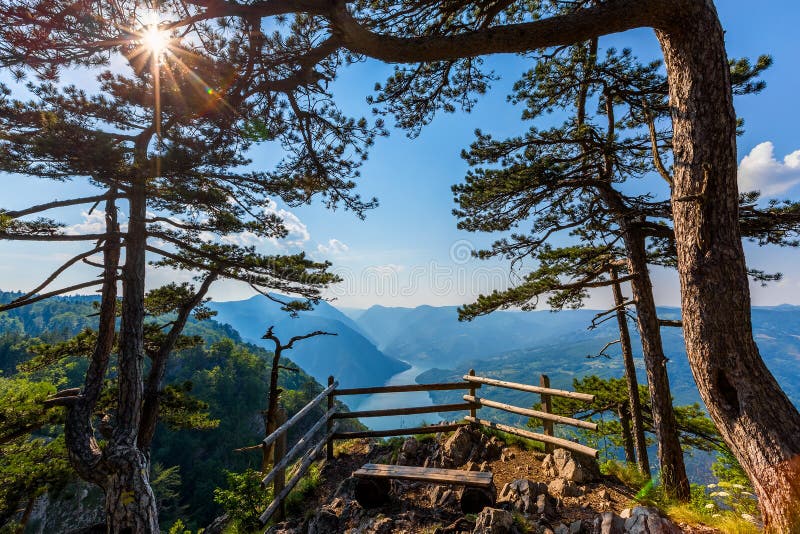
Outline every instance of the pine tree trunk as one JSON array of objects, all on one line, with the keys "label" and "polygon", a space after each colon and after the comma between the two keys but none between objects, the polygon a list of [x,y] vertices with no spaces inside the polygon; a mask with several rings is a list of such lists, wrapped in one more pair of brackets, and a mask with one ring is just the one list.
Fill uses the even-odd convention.
[{"label": "pine tree trunk", "polygon": [[688,501],[690,497],[690,487],[686,473],[683,455],[673,408],[671,393],[656,308],[648,269],[643,235],[626,223],[623,229],[630,274],[634,277],[631,281],[632,296],[636,303],[637,321],[641,339],[652,409],[653,426],[657,437],[661,481],[667,495],[681,501]]},{"label": "pine tree trunk", "polygon": [[631,418],[627,404],[619,404],[617,408],[621,429],[623,443],[623,447],[627,464],[634,464],[636,461],[633,438],[631,431]]},{"label": "pine tree trunk", "polygon": [[[620,308],[616,312],[620,336],[620,342],[625,371],[625,377],[627,382],[633,439],[636,453],[637,464],[641,473],[650,476],[649,456],[645,437],[638,383],[626,313],[624,309]],[[625,302],[620,285],[617,283],[612,286],[615,306],[620,306]],[[611,274],[611,280],[618,280],[617,270],[612,267]]]},{"label": "pine tree trunk", "polygon": [[[280,392],[278,388],[279,368],[279,364],[282,350],[277,343],[277,347],[273,354],[272,368],[270,374],[270,381],[268,397],[268,404],[265,419],[265,436],[269,436],[277,427],[278,400]],[[269,467],[273,462],[275,444],[264,449],[262,455],[262,473],[266,473]]]},{"label": "pine tree trunk", "polygon": [[749,286],[738,224],[736,125],[723,32],[711,0],[685,1],[675,9],[675,18],[656,29],[663,50],[670,83],[670,101],[673,117],[675,173],[672,197],[682,301],[683,328],[690,365],[700,393],[715,424],[754,484],[768,531],[786,533],[800,531],[800,415],[764,364],[752,335]]},{"label": "pine tree trunk", "polygon": [[110,474],[103,485],[105,493],[105,508],[109,534],[159,533],[157,503],[149,483],[149,463],[145,455],[135,447],[116,447],[110,451],[106,451],[106,461],[110,468]]},{"label": "pine tree trunk", "polygon": [[104,452],[104,458],[108,474],[102,484],[106,497],[106,508],[109,531],[113,533],[136,532],[158,532],[158,518],[156,502],[149,484],[149,463],[146,457],[136,446],[142,412],[144,343],[143,327],[145,314],[144,306],[146,255],[146,178],[141,177],[134,180],[131,186],[129,200],[130,215],[126,240],[126,259],[123,271],[123,296],[118,359],[118,383],[119,387],[114,431],[109,444]]}]

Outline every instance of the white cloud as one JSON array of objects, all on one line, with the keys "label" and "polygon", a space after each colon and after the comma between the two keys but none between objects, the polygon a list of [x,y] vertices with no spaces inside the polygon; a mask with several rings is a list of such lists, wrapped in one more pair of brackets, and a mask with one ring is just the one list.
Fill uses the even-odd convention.
[{"label": "white cloud", "polygon": [[785,156],[782,162],[776,159],[774,153],[774,144],[768,141],[754,147],[749,154],[744,157],[740,163],[738,175],[740,190],[745,192],[759,189],[764,197],[771,197],[785,193],[800,182],[800,149]]},{"label": "white cloud", "polygon": [[[105,212],[101,210],[95,210],[90,213],[86,211],[82,211],[83,222],[64,227],[63,232],[67,235],[101,234],[106,232],[106,223]],[[120,231],[127,231],[127,223],[120,223]]]},{"label": "white cloud", "polygon": [[[248,231],[223,236],[220,240],[225,243],[243,246],[259,246],[270,244],[277,248],[282,250],[303,248],[311,238],[307,226],[292,212],[282,208],[279,209],[274,201],[269,200],[263,211],[267,214],[274,214],[281,218],[288,233],[285,238],[281,239],[263,237]],[[207,233],[200,239],[213,240],[213,235]]]},{"label": "white cloud", "polygon": [[343,254],[349,251],[349,247],[344,243],[334,238],[330,238],[327,244],[318,244],[317,250],[320,254],[327,255],[338,255]]},{"label": "white cloud", "polygon": [[311,237],[306,225],[293,213],[284,209],[278,209],[276,202],[269,200],[267,205],[264,209],[264,214],[275,214],[281,218],[285,227],[288,231],[288,236],[279,242],[287,247],[301,247],[310,240]]}]

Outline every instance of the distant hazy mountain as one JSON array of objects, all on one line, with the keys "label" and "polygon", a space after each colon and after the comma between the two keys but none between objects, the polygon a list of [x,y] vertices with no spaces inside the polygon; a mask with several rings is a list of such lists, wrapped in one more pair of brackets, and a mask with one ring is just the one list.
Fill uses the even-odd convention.
[{"label": "distant hazy mountain", "polygon": [[[438,369],[431,369],[417,379],[421,382],[436,382],[457,379],[472,367],[481,375],[527,383],[536,383],[540,374],[548,374],[554,387],[569,388],[573,378],[593,374],[605,377],[619,377],[624,374],[617,345],[606,351],[611,357],[587,358],[596,354],[608,342],[619,338],[615,321],[608,321],[592,331],[585,329],[594,313],[580,310],[560,312],[548,315],[548,329],[559,333],[556,338],[546,335],[539,337],[531,335],[526,346],[460,361],[456,366],[437,364]],[[754,335],[763,359],[789,397],[800,407],[800,382],[797,377],[800,366],[800,307],[783,305],[774,307],[753,307],[752,316]],[[687,359],[682,332],[680,328],[662,328],[662,337],[673,394],[677,403],[683,404],[700,401]],[[492,390],[490,397],[509,402],[529,402],[530,398],[526,394],[503,390]],[[640,342],[634,325],[631,321],[632,342],[641,384],[645,381]],[[679,310],[675,308],[659,308],[659,315],[664,318],[680,318]],[[435,400],[453,402],[456,397],[449,392],[432,393]]]},{"label": "distant hazy mountain", "polygon": [[414,308],[391,308],[380,306],[373,306],[357,317],[356,321],[376,342],[378,348],[388,355],[425,367],[450,367],[471,359],[484,359],[507,351],[558,340],[563,335],[578,332],[583,335],[586,326],[596,312],[587,310],[572,311],[560,314],[548,312],[498,312],[467,322],[458,322],[457,307],[443,307],[421,306]]},{"label": "distant hazy mountain", "polygon": [[409,368],[407,364],[384,354],[361,332],[361,328],[349,318],[328,303],[322,302],[310,312],[300,312],[299,317],[293,318],[280,309],[280,305],[259,294],[247,300],[226,302],[212,302],[208,305],[219,314],[214,318],[220,322],[230,324],[247,340],[269,349],[273,348],[273,343],[260,339],[269,326],[274,325],[276,335],[287,343],[290,337],[320,330],[334,333],[338,336],[320,336],[299,342],[285,354],[316,379],[325,384],[329,375],[335,376],[343,387],[382,385],[391,376]]}]

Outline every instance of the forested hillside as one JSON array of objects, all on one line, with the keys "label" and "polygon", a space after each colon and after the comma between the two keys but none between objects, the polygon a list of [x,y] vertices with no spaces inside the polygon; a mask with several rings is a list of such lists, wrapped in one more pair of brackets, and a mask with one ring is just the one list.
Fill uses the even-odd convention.
[{"label": "forested hillside", "polygon": [[243,301],[213,302],[208,305],[217,312],[216,321],[232,325],[246,340],[270,348],[272,343],[261,339],[267,327],[274,325],[277,333],[286,338],[318,330],[336,334],[336,336],[309,339],[290,353],[291,357],[307,372],[323,384],[329,375],[334,375],[344,387],[360,387],[382,384],[393,375],[409,368],[407,364],[383,353],[366,337],[358,324],[326,302],[321,302],[311,310],[298,312],[295,318],[280,309],[281,305],[259,295]]},{"label": "forested hillside", "polygon": [[[170,361],[166,376],[165,422],[160,424],[152,448],[153,477],[162,507],[160,518],[162,526],[168,527],[178,518],[193,529],[205,526],[222,512],[214,500],[214,488],[226,487],[226,473],[260,467],[260,451],[237,452],[233,449],[252,446],[264,438],[264,423],[261,410],[265,409],[268,390],[271,354],[263,348],[243,341],[235,330],[216,321],[191,319],[186,328],[185,335],[202,337],[202,344],[178,351]],[[95,297],[56,298],[0,314],[0,415],[8,422],[11,415],[23,409],[20,398],[35,399],[64,388],[78,386],[87,364],[84,357],[68,357],[52,365],[31,367],[25,365],[32,357],[29,349],[41,343],[68,339],[95,325]],[[29,528],[56,532],[65,526],[57,523],[67,512],[58,499],[71,497],[77,478],[67,464],[63,443],[59,446],[60,424],[58,416],[34,433],[31,440],[4,439],[0,447],[0,522],[5,522],[13,512],[44,491],[51,490],[46,509],[35,509]],[[323,388],[301,369],[280,372],[281,399],[289,414],[295,413]],[[297,439],[321,414],[321,407],[307,416],[289,435],[290,442]],[[0,302],[7,302],[15,297],[15,293],[0,293]],[[19,481],[20,468],[29,471],[23,481]],[[282,360],[281,365],[297,368],[291,360]],[[102,499],[97,497],[94,504],[102,507]]]}]

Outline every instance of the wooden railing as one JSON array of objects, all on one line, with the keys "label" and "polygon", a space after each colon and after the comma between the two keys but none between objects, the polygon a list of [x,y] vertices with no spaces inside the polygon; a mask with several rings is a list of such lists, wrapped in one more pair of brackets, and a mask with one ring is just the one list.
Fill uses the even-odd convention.
[{"label": "wooden railing", "polygon": [[[336,423],[331,420],[336,411],[332,393],[338,385],[331,377],[327,388],[320,393],[310,402],[263,440],[260,446],[268,447],[279,440],[285,439],[286,433],[306,415],[326,400],[328,408],[326,412],[298,441],[289,451],[282,455],[282,448],[285,452],[285,447],[274,447],[273,469],[262,480],[263,487],[273,484],[273,500],[259,518],[265,524],[277,511],[283,517],[286,497],[302,478],[325,446],[329,446],[329,453],[332,458],[332,437],[337,429]],[[297,457],[301,457],[292,477],[288,482],[284,482],[287,468]],[[326,434],[320,439],[314,442],[314,436],[326,425]]]},{"label": "wooden railing", "polygon": [[[261,480],[264,486],[273,484],[274,499],[260,517],[264,524],[278,511],[283,516],[285,499],[325,448],[327,461],[333,460],[333,441],[358,438],[383,437],[450,432],[467,425],[480,425],[544,443],[547,452],[559,447],[593,457],[598,456],[598,450],[554,435],[554,424],[560,424],[596,431],[596,424],[578,419],[553,414],[550,399],[554,396],[589,402],[594,400],[594,395],[550,388],[547,375],[541,375],[539,387],[477,376],[472,369],[462,382],[402,385],[339,389],[334,377],[329,377],[328,386],[303,408],[263,440],[262,446],[266,447],[285,439],[287,431],[322,402],[327,400],[327,411],[308,430],[287,453],[285,447],[275,447],[273,469]],[[336,397],[411,392],[467,390],[460,403],[346,412],[337,412]],[[338,431],[338,421],[343,420],[460,411],[470,411],[464,422],[443,423],[409,428],[401,428],[382,430]],[[542,410],[536,410],[506,404],[478,396],[476,391],[484,386],[512,389],[541,395]],[[479,418],[477,411],[484,407],[543,420],[544,434]],[[285,483],[286,471],[293,462],[297,462],[291,479]],[[324,435],[315,439],[325,427]]]}]

